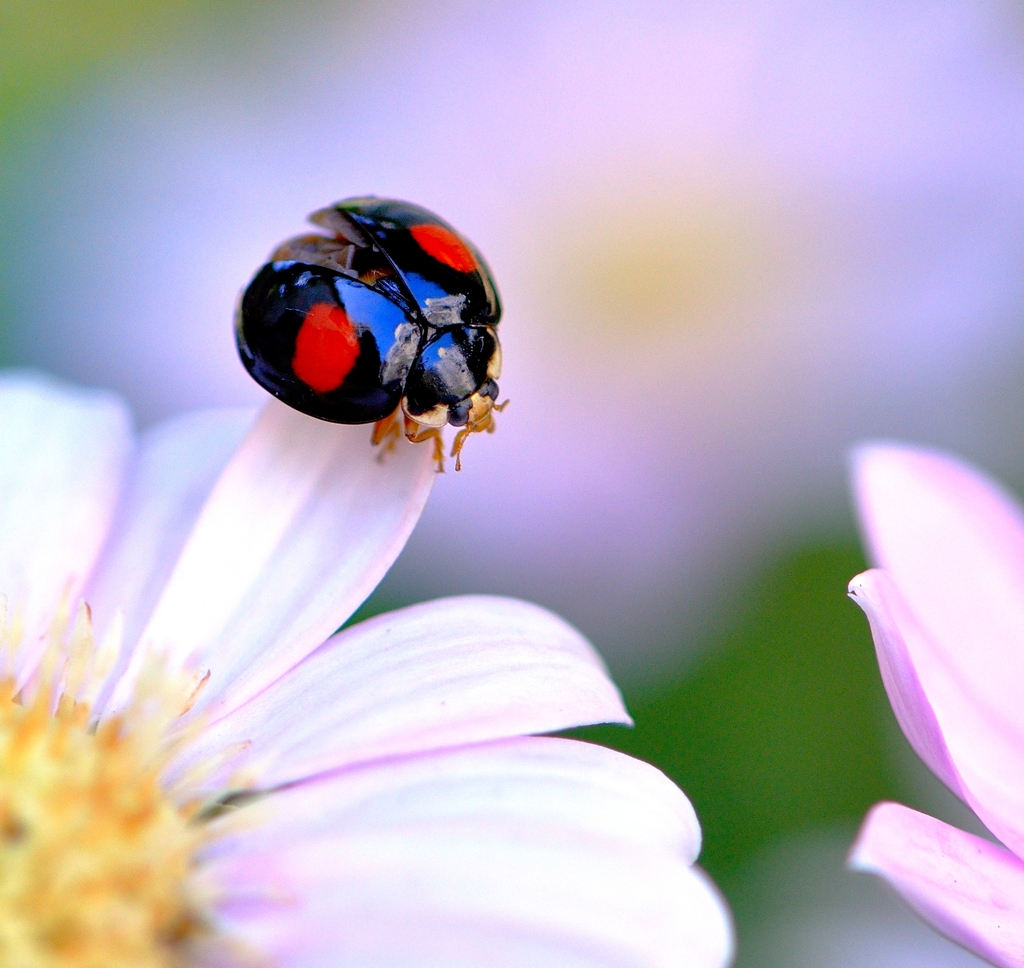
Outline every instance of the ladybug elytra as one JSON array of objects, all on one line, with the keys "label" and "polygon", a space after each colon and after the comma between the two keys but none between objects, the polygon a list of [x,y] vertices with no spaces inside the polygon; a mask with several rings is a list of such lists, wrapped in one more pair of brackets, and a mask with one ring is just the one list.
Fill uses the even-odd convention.
[{"label": "ladybug elytra", "polygon": [[438,468],[443,469],[444,448],[441,429],[448,424],[460,428],[450,451],[460,469],[462,447],[469,434],[494,430],[493,412],[504,407],[497,404],[501,357],[497,328],[502,308],[487,264],[469,242],[435,214],[408,202],[370,197],[347,199],[313,213],[308,220],[326,231],[299,236],[282,243],[257,273],[241,297],[235,325],[238,350],[248,372],[263,387],[291,407],[314,417],[343,424],[374,423],[373,442],[391,445],[403,433],[412,441],[433,440]]}]

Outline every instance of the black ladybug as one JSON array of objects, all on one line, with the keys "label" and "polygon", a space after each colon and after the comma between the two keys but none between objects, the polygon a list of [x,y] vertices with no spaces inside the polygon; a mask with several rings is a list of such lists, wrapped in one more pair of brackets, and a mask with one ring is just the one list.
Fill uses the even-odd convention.
[{"label": "black ladybug", "polygon": [[443,468],[442,428],[448,424],[461,428],[451,448],[460,469],[460,452],[468,434],[494,430],[493,411],[503,408],[497,404],[501,357],[497,328],[502,308],[488,268],[472,244],[434,214],[409,202],[371,197],[347,199],[312,214],[309,220],[331,234],[312,233],[285,241],[257,273],[241,297],[235,325],[238,350],[246,369],[261,386],[295,409],[324,420],[345,424],[374,423],[373,442],[393,441],[402,432],[412,441],[433,440],[439,469]]}]

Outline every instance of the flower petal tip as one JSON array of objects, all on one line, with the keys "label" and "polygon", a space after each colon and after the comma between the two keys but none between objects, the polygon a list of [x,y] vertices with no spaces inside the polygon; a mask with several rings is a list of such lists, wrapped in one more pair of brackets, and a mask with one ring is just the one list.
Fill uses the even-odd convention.
[{"label": "flower petal tip", "polygon": [[890,808],[900,809],[898,804],[887,801],[883,801],[876,804],[868,811],[848,852],[846,859],[846,867],[850,870],[862,873],[878,873],[877,863],[873,857],[873,836],[877,824],[884,824]]},{"label": "flower petal tip", "polygon": [[905,443],[898,441],[880,439],[862,442],[850,449],[849,462],[855,482],[865,476],[898,468],[910,469],[934,463],[963,464],[955,458],[936,448]]},{"label": "flower petal tip", "polygon": [[896,593],[893,588],[891,576],[882,568],[870,568],[854,577],[849,583],[847,592],[848,596],[864,613],[868,619],[877,644],[877,639],[880,629],[877,627],[879,623],[892,624],[890,616],[891,604],[887,602],[888,597]]},{"label": "flower petal tip", "polygon": [[874,575],[878,569],[869,569],[864,572],[860,573],[850,580],[847,591],[848,597],[858,604],[862,609],[866,609],[866,599],[870,596],[874,581]]}]

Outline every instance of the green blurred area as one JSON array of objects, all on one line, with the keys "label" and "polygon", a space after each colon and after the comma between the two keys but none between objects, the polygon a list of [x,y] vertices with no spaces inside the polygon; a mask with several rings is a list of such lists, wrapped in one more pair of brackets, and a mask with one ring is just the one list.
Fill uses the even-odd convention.
[{"label": "green blurred area", "polygon": [[[17,194],[18,177],[45,141],[50,130],[61,123],[95,82],[132,59],[153,58],[182,39],[184,34],[201,28],[200,21],[212,7],[197,0],[1,0],[0,5],[0,220],[8,223],[10,199]],[[11,365],[8,278],[0,265],[0,366]],[[5,237],[0,254],[7,264],[18,256],[17,240]],[[212,10],[236,8],[244,0],[228,0]]]},{"label": "green blurred area", "polygon": [[220,0],[216,4],[195,0],[5,0],[0,6],[0,142],[15,133],[18,125],[39,122],[39,113],[63,104],[100,75],[133,60],[153,61],[171,50],[179,53],[183,45],[215,45],[234,38],[224,51],[238,47],[237,36],[253,18],[238,16],[243,13],[265,15],[270,7],[287,8],[274,0]]}]

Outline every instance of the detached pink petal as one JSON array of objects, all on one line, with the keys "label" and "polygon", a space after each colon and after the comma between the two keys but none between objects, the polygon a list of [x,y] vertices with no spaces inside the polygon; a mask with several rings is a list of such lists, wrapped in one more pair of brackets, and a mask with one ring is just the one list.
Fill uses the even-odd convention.
[{"label": "detached pink petal", "polygon": [[[212,672],[197,708],[213,719],[246,702],[307,655],[351,615],[384,575],[405,542],[419,516],[435,475],[430,447],[409,446],[403,441],[381,461],[365,426],[347,427],[312,419],[272,400],[215,485],[140,640],[172,661]],[[137,668],[133,664],[114,692],[114,709],[123,701]]]},{"label": "detached pink petal", "polygon": [[999,715],[964,686],[957,668],[951,666],[944,652],[915,620],[885,572],[871,571],[853,581],[854,598],[869,615],[883,677],[897,718],[916,751],[946,784],[970,805],[990,830],[1012,849],[1024,853],[1024,747],[1014,725],[1001,722]]},{"label": "detached pink petal", "polygon": [[1024,513],[1000,487],[973,468],[937,452],[885,445],[861,448],[855,458],[855,492],[871,555],[891,576],[915,618],[940,647],[967,692],[1004,722],[1013,723],[1024,737],[1024,709],[1020,687],[1024,676]]},{"label": "detached pink petal", "polygon": [[[549,732],[597,722],[630,722],[619,693],[593,649],[574,628],[543,608],[515,600],[481,596],[443,599],[392,612],[343,630],[269,688],[209,727],[185,751],[178,770],[238,744],[249,744],[229,764],[258,786],[270,787],[341,766],[377,759],[531,733]],[[225,783],[227,776],[212,776],[209,784]]]},{"label": "detached pink petal", "polygon": [[332,965],[597,966],[618,965],[722,967],[731,956],[731,927],[726,907],[702,873],[690,867],[700,835],[686,799],[659,771],[623,755],[575,741],[535,737],[370,765],[284,791],[261,802],[262,823],[218,843],[204,858],[204,875],[235,888],[236,901],[218,911],[223,928],[290,966]]},{"label": "detached pink petal", "polygon": [[[961,782],[930,700],[930,693],[922,683],[917,667],[921,663],[936,662],[935,650],[924,631],[918,626],[886,572],[874,569],[855,577],[849,585],[849,595],[866,613],[871,629],[882,678],[899,725],[915,751],[936,775],[958,796],[966,797]],[[936,675],[946,679],[941,670],[935,670]]]},{"label": "detached pink petal", "polygon": [[[897,656],[896,639],[879,636],[881,629],[897,630],[934,719],[931,727],[919,718],[916,734],[907,733],[923,758],[1007,846],[1024,856],[1024,705],[1020,700],[1019,677],[1024,675],[1024,638],[1013,640],[1017,612],[1024,623],[1024,568],[1019,568],[1014,555],[1024,552],[1024,527],[1019,510],[993,485],[976,472],[936,453],[886,447],[862,450],[858,463],[858,486],[866,525],[889,577],[884,597],[875,601],[873,630],[880,653]],[[938,752],[934,724],[955,768],[956,778]],[[925,556],[913,550],[914,540],[929,549]]]},{"label": "detached pink petal", "polygon": [[945,935],[1002,968],[1019,968],[1024,962],[1024,862],[1005,849],[905,807],[884,802],[871,810],[850,855],[851,867],[881,875],[924,918]]},{"label": "detached pink petal", "polygon": [[123,611],[125,652],[129,655],[163,590],[186,541],[221,471],[252,425],[256,416],[255,411],[226,409],[192,413],[166,421],[145,432],[139,442],[137,458],[126,485],[123,499],[102,557],[83,594],[92,609],[94,624],[102,636],[118,610]]},{"label": "detached pink petal", "polygon": [[[108,393],[67,387],[51,379],[26,373],[0,377],[0,591],[9,597],[10,619],[24,622],[24,640],[29,658],[37,652],[40,637],[46,633],[61,595],[68,592],[72,609],[99,553],[116,507],[123,477],[133,449],[131,417],[121,400]],[[31,661],[21,667],[30,671]]]}]

